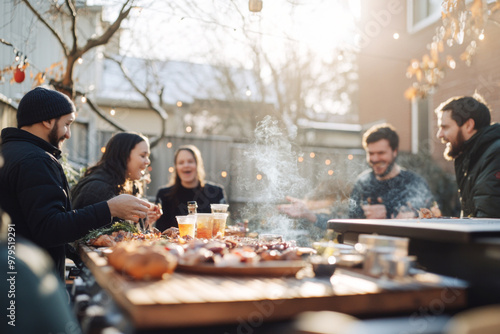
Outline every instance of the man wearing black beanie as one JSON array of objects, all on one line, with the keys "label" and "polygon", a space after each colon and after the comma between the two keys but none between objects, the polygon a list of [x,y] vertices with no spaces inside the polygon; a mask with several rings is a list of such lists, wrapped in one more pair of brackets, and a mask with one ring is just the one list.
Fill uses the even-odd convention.
[{"label": "man wearing black beanie", "polygon": [[102,202],[77,210],[72,210],[69,195],[69,186],[62,167],[59,161],[62,143],[71,136],[70,127],[76,117],[74,104],[67,96],[57,91],[41,87],[37,87],[25,95],[20,101],[17,113],[18,128],[4,128],[1,133],[2,144],[1,149],[4,159],[4,165],[0,170],[0,206],[10,215],[15,234],[25,237],[48,251],[55,263],[59,275],[64,282],[65,256],[65,244],[81,238],[91,230],[96,229],[111,223],[113,217],[136,221],[146,216],[149,204],[133,196],[124,194],[114,197],[106,202]]}]

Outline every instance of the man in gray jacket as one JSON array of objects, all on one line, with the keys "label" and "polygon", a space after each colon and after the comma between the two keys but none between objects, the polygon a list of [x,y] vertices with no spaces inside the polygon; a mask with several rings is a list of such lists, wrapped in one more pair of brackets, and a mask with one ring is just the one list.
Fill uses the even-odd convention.
[{"label": "man in gray jacket", "polygon": [[481,95],[476,94],[472,97],[453,97],[441,104],[435,111],[438,117],[438,128],[437,136],[446,146],[444,157],[448,160],[454,160],[455,170],[462,209],[461,217],[467,217],[500,218],[500,124],[491,124],[491,118],[490,111]]}]

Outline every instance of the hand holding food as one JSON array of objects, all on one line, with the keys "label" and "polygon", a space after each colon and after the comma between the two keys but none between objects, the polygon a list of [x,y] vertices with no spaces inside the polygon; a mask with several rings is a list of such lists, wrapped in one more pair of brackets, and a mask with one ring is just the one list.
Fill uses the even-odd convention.
[{"label": "hand holding food", "polygon": [[315,223],[317,219],[315,215],[307,206],[306,202],[300,199],[287,196],[286,200],[290,202],[290,204],[283,204],[276,206],[279,212],[283,213],[292,218],[303,218]]},{"label": "hand holding food", "polygon": [[112,217],[117,217],[126,220],[130,220],[135,222],[139,222],[139,218],[146,218],[149,209],[152,204],[149,203],[134,196],[126,194],[121,194],[107,201]]},{"label": "hand holding food", "polygon": [[366,218],[371,219],[385,219],[387,214],[387,210],[384,204],[376,204],[370,205],[372,204],[368,204],[366,205],[362,205],[362,208],[364,212]]},{"label": "hand holding food", "polygon": [[163,213],[160,207],[160,206],[153,204],[152,203],[148,211],[147,212],[147,216],[146,223],[150,226],[160,218]]}]

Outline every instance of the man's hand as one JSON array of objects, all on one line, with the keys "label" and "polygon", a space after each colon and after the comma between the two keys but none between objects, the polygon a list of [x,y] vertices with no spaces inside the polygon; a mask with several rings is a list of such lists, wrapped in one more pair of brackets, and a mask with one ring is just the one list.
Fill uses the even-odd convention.
[{"label": "man's hand", "polygon": [[116,217],[127,220],[138,222],[140,218],[146,218],[148,211],[148,209],[152,204],[131,195],[125,194],[121,194],[107,201],[112,217]]},{"label": "man's hand", "polygon": [[372,204],[374,205],[366,204],[368,205],[363,205],[361,206],[364,212],[365,217],[368,219],[383,219],[387,218],[387,212],[386,208],[384,204]]},{"label": "man's hand", "polygon": [[410,219],[415,218],[417,217],[414,211],[410,210],[411,211],[405,210],[400,210],[395,218],[396,219]]},{"label": "man's hand", "polygon": [[316,215],[308,209],[307,204],[303,200],[287,196],[286,195],[286,200],[290,202],[290,204],[282,204],[277,206],[279,212],[283,213],[292,218],[303,218],[308,220],[313,223],[315,223],[317,219]]}]

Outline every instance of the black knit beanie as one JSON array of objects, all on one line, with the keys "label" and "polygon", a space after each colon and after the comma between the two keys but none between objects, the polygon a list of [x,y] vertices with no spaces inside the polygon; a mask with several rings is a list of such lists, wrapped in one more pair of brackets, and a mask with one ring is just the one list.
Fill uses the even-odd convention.
[{"label": "black knit beanie", "polygon": [[50,120],[76,111],[74,104],[69,97],[57,91],[41,87],[36,87],[36,88],[27,93],[20,101],[17,112],[17,116],[18,128],[28,125]]}]

